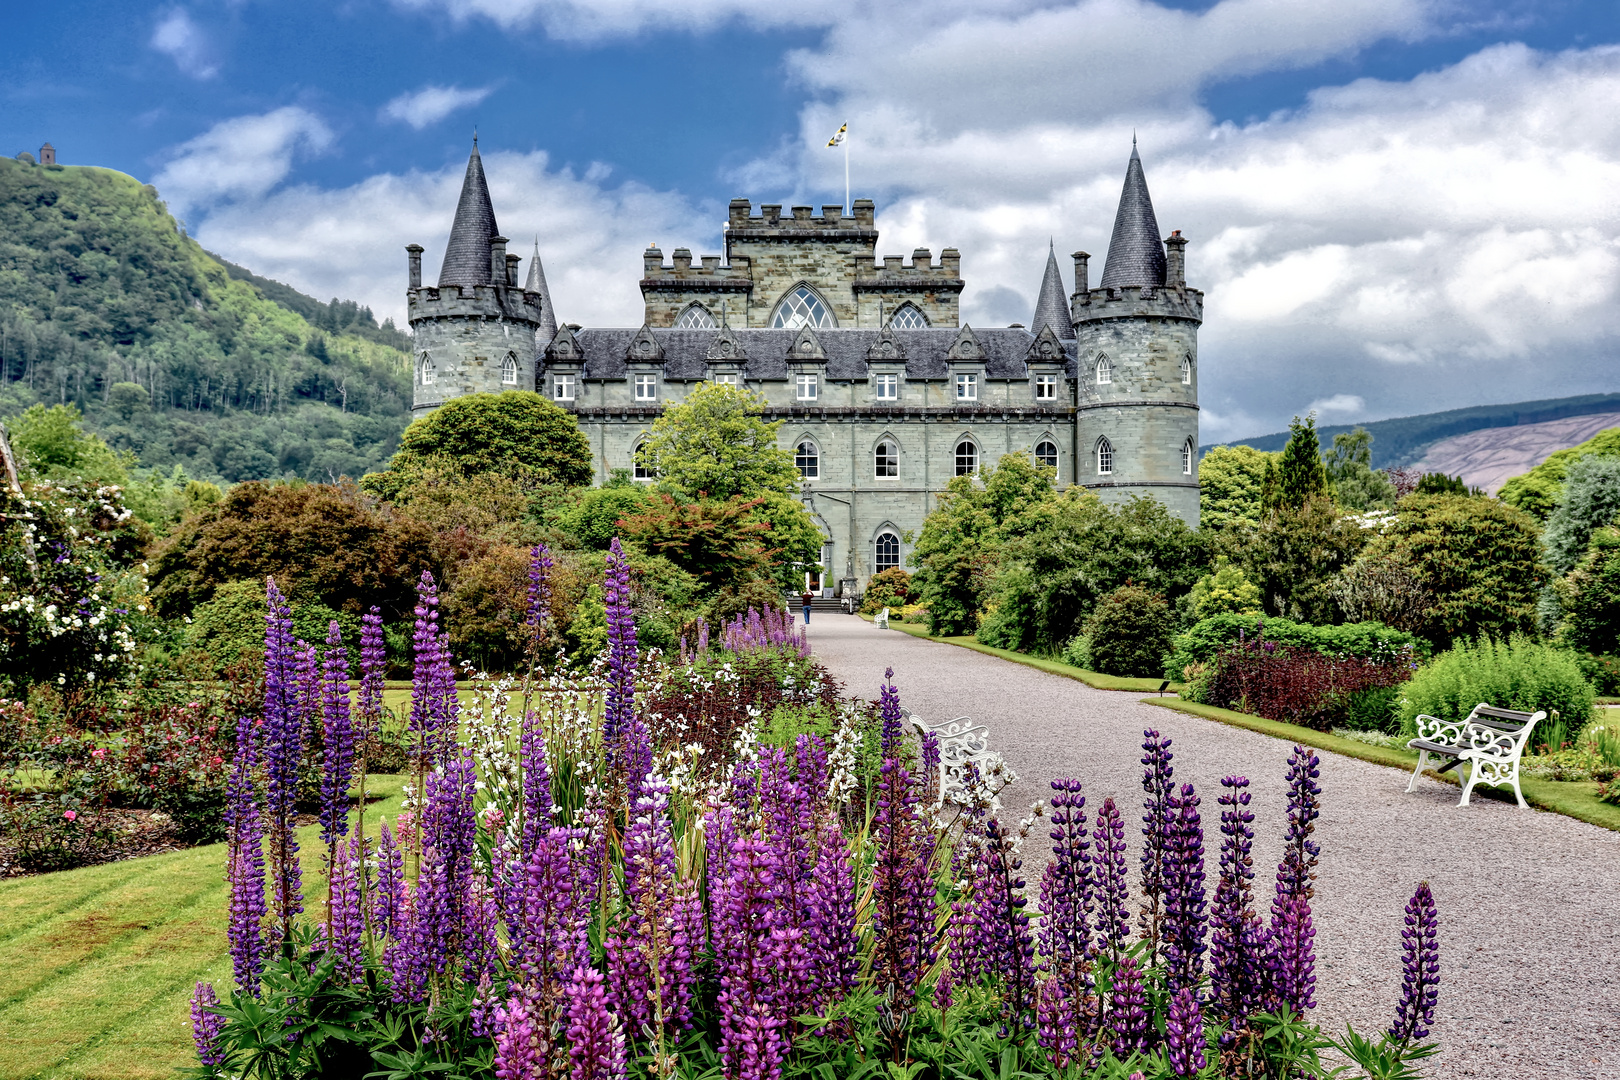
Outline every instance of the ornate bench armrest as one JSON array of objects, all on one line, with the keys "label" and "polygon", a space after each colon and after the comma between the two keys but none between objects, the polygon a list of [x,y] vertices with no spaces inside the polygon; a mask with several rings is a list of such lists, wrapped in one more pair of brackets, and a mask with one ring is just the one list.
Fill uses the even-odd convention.
[{"label": "ornate bench armrest", "polygon": [[1471,757],[1496,759],[1505,761],[1517,758],[1522,751],[1526,730],[1504,731],[1478,725],[1470,725],[1467,732],[1469,749],[1465,752]]},{"label": "ornate bench armrest", "polygon": [[1418,737],[1432,742],[1450,745],[1467,746],[1469,741],[1466,732],[1468,725],[1466,720],[1458,721],[1447,721],[1425,714],[1419,714],[1416,718]]}]

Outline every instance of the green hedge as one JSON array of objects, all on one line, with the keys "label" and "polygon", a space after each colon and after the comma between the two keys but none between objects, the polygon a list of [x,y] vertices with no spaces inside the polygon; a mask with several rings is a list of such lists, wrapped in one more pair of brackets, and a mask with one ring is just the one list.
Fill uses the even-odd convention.
[{"label": "green hedge", "polygon": [[1505,642],[1482,640],[1476,644],[1464,644],[1442,653],[1416,671],[1405,687],[1400,704],[1404,731],[1416,734],[1415,717],[1421,713],[1452,722],[1466,716],[1478,702],[1523,711],[1545,710],[1549,715],[1532,737],[1538,743],[1559,724],[1567,737],[1577,734],[1592,718],[1596,693],[1583,675],[1576,654],[1516,636]]},{"label": "green hedge", "polygon": [[1380,661],[1393,660],[1407,648],[1420,659],[1427,653],[1426,643],[1412,634],[1370,621],[1351,624],[1319,626],[1283,619],[1228,613],[1201,620],[1190,629],[1174,638],[1165,666],[1165,677],[1180,682],[1188,665],[1206,662],[1223,649],[1238,642],[1241,635],[1251,640],[1260,631],[1268,641],[1312,649],[1326,654],[1347,655]]}]

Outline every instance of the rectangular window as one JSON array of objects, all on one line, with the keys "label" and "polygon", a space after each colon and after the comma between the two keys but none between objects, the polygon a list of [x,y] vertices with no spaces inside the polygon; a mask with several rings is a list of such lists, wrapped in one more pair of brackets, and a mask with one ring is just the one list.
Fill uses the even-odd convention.
[{"label": "rectangular window", "polygon": [[879,374],[874,377],[875,389],[875,399],[881,401],[898,401],[898,374]]},{"label": "rectangular window", "polygon": [[571,374],[557,374],[553,378],[554,401],[575,401],[576,393],[575,376]]},{"label": "rectangular window", "polygon": [[801,401],[815,401],[818,394],[818,375],[805,373],[797,375],[796,379],[797,393],[797,399]]},{"label": "rectangular window", "polygon": [[738,386],[738,376],[735,374],[718,374],[713,377],[713,382],[718,385],[725,385],[733,387]]},{"label": "rectangular window", "polygon": [[1056,375],[1039,375],[1035,381],[1035,396],[1038,401],[1054,401],[1056,397]]},{"label": "rectangular window", "polygon": [[649,374],[635,375],[635,401],[656,401],[656,376]]},{"label": "rectangular window", "polygon": [[956,396],[957,401],[976,401],[978,396],[978,374],[959,374],[955,376]]}]

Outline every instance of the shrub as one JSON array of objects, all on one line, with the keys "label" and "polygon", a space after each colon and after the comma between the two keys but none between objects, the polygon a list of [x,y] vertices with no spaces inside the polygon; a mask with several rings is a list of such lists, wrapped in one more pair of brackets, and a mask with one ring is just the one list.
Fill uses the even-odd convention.
[{"label": "shrub", "polygon": [[1620,697],[1620,655],[1606,655],[1577,654],[1576,661],[1583,675],[1593,686],[1596,694],[1606,697]]},{"label": "shrub", "polygon": [[1139,586],[1126,585],[1105,596],[1098,604],[1086,627],[1091,660],[1098,672],[1111,675],[1150,677],[1161,669],[1171,641],[1171,610],[1164,597]]},{"label": "shrub", "polygon": [[1202,620],[1189,630],[1175,637],[1173,650],[1165,665],[1165,677],[1178,681],[1186,678],[1185,669],[1188,665],[1207,662],[1225,649],[1243,640],[1260,636],[1276,644],[1305,648],[1326,654],[1355,657],[1376,662],[1392,662],[1411,654],[1424,655],[1422,642],[1412,634],[1373,622],[1364,622],[1331,626],[1316,626],[1273,618],[1261,618],[1239,615],[1220,615]]},{"label": "shrub", "polygon": [[1564,617],[1558,633],[1560,642],[1587,653],[1604,654],[1620,652],[1620,528],[1608,527],[1593,533],[1587,552],[1577,567],[1555,586]]},{"label": "shrub", "polygon": [[912,594],[910,575],[901,567],[892,567],[871,577],[863,597],[861,610],[862,614],[873,614],[885,607],[893,609],[904,606]]},{"label": "shrub", "polygon": [[1508,480],[1500,491],[1500,499],[1545,522],[1562,499],[1563,487],[1568,471],[1574,463],[1590,455],[1620,455],[1620,427],[1605,429],[1578,446],[1556,451],[1528,473]]},{"label": "shrub", "polygon": [[1569,572],[1581,561],[1595,532],[1615,523],[1620,517],[1620,458],[1594,455],[1576,461],[1568,470],[1561,501],[1548,519],[1543,539],[1548,563],[1559,573]]},{"label": "shrub", "polygon": [[1595,696],[1593,687],[1584,677],[1575,654],[1516,635],[1505,642],[1482,639],[1475,643],[1463,643],[1441,654],[1415,671],[1401,699],[1402,729],[1415,734],[1418,713],[1450,721],[1461,720],[1479,703],[1525,711],[1546,710],[1549,722],[1556,719],[1576,731],[1591,718]]},{"label": "shrub", "polygon": [[1062,660],[1066,663],[1084,670],[1092,670],[1092,664],[1090,638],[1084,633],[1076,635],[1066,644],[1062,653]]},{"label": "shrub", "polygon": [[1194,583],[1190,595],[1191,607],[1196,618],[1203,619],[1222,614],[1257,615],[1261,613],[1261,596],[1259,587],[1249,580],[1242,570],[1230,563],[1226,556],[1219,556],[1213,573]]},{"label": "shrub", "polygon": [[1354,519],[1345,515],[1327,495],[1319,495],[1298,503],[1287,503],[1266,514],[1242,548],[1233,553],[1249,578],[1260,587],[1265,613],[1304,622],[1324,623],[1340,621],[1343,615],[1331,587],[1341,569],[1353,562],[1370,536]]},{"label": "shrub", "polygon": [[1376,661],[1354,656],[1330,656],[1308,648],[1280,644],[1259,638],[1223,650],[1193,682],[1202,702],[1325,731],[1335,725],[1379,729],[1390,726],[1389,699],[1379,695],[1398,686],[1411,668],[1404,657]]}]

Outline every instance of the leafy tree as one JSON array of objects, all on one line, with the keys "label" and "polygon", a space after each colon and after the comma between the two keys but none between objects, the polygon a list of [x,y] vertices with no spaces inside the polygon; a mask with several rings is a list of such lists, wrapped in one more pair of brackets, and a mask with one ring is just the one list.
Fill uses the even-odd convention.
[{"label": "leafy tree", "polygon": [[748,579],[770,577],[778,552],[770,545],[770,525],[750,518],[750,514],[760,503],[735,497],[724,501],[710,500],[682,503],[666,493],[648,509],[621,522],[622,535],[644,551],[668,558],[673,564],[694,576],[705,590],[716,591]]},{"label": "leafy tree", "polygon": [[1565,573],[1572,569],[1584,554],[1595,531],[1620,520],[1620,457],[1591,455],[1574,461],[1567,471],[1561,499],[1547,521],[1544,539],[1547,561],[1556,572]]},{"label": "leafy tree", "polygon": [[94,484],[125,484],[134,455],[115,453],[99,436],[82,430],[82,415],[76,406],[68,404],[52,405],[35,404],[5,421],[13,447],[27,473],[38,479],[58,479]]},{"label": "leafy tree", "polygon": [[1374,550],[1366,551],[1342,571],[1338,579],[1329,586],[1349,622],[1375,622],[1410,632],[1420,632],[1432,599],[1427,586],[1408,562],[1402,550],[1376,546]]},{"label": "leafy tree", "polygon": [[1302,421],[1296,415],[1290,423],[1290,438],[1267,472],[1262,501],[1264,510],[1272,511],[1287,507],[1298,507],[1329,491],[1328,480],[1315,427],[1315,416],[1312,412]]},{"label": "leafy tree", "polygon": [[1413,494],[1400,502],[1395,522],[1367,546],[1368,558],[1391,556],[1410,569],[1430,598],[1413,629],[1439,649],[1483,635],[1499,638],[1534,628],[1536,601],[1547,576],[1542,564],[1538,532],[1534,520],[1523,512],[1494,499],[1465,496]]},{"label": "leafy tree", "polygon": [[1591,654],[1620,654],[1620,527],[1609,526],[1597,530],[1592,534],[1587,551],[1576,567],[1558,585],[1564,617],[1559,630],[1559,641]]},{"label": "leafy tree", "polygon": [[641,462],[663,489],[688,500],[703,496],[724,501],[735,496],[751,499],[770,491],[790,495],[798,490],[799,478],[791,452],[777,445],[779,423],[760,420],[765,402],[751,392],[722,384],[707,383],[692,391],[682,402],[663,411],[638,452]]},{"label": "leafy tree", "polygon": [[1441,473],[1430,472],[1422,474],[1413,493],[1423,495],[1458,495],[1462,496],[1483,494],[1479,488],[1471,488],[1458,476],[1451,476]]},{"label": "leafy tree", "polygon": [[1364,530],[1347,518],[1324,492],[1294,506],[1284,506],[1268,513],[1242,546],[1231,550],[1232,557],[1260,589],[1265,613],[1308,623],[1332,623],[1342,621],[1342,612],[1332,589],[1335,576],[1357,556],[1368,538]]},{"label": "leafy tree", "polygon": [[621,475],[598,488],[582,491],[560,516],[561,527],[585,549],[603,551],[607,550],[613,538],[620,534],[619,520],[647,511],[658,500],[647,485],[635,483]]},{"label": "leafy tree", "polygon": [[[421,468],[451,468],[468,477],[483,473],[532,473],[547,480],[569,486],[590,484],[592,473],[590,446],[573,415],[533,391],[507,391],[497,394],[474,394],[452,399],[407,427],[389,469],[401,486]],[[381,490],[393,481],[380,477],[371,483]]]},{"label": "leafy tree", "polygon": [[1563,486],[1568,470],[1578,461],[1592,455],[1620,456],[1620,427],[1613,427],[1600,432],[1582,444],[1555,452],[1528,473],[1508,480],[1500,490],[1499,497],[1505,502],[1527,512],[1539,520],[1546,521],[1561,501]]},{"label": "leafy tree", "polygon": [[1198,580],[1190,591],[1190,604],[1196,618],[1202,619],[1222,614],[1259,615],[1262,609],[1260,588],[1248,579],[1240,568],[1232,564],[1227,556],[1220,555],[1212,573]]},{"label": "leafy tree", "polygon": [[1086,623],[1090,660],[1095,670],[1107,674],[1132,677],[1156,677],[1163,666],[1165,656],[1170,652],[1173,627],[1172,613],[1164,597],[1136,585],[1126,585],[1103,597]]},{"label": "leafy tree", "polygon": [[1198,470],[1200,489],[1200,524],[1203,529],[1218,530],[1239,526],[1251,527],[1258,524],[1262,513],[1262,501],[1267,465],[1277,456],[1245,445],[1215,446],[1200,460]]},{"label": "leafy tree", "polygon": [[1393,507],[1396,489],[1387,474],[1370,468],[1372,435],[1359,426],[1351,432],[1342,432],[1334,435],[1332,448],[1324,456],[1324,465],[1333,495],[1339,505],[1349,510],[1363,512],[1371,509]]}]

